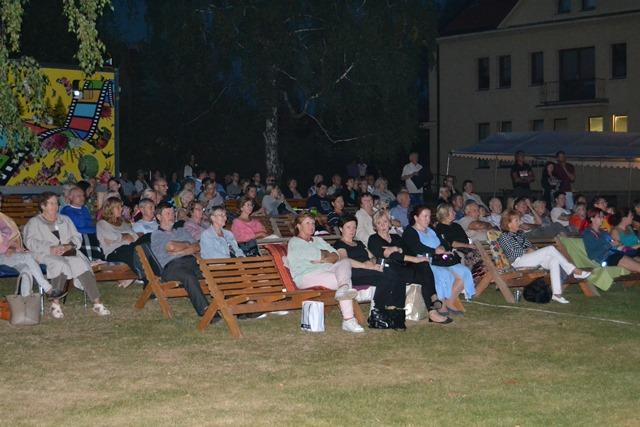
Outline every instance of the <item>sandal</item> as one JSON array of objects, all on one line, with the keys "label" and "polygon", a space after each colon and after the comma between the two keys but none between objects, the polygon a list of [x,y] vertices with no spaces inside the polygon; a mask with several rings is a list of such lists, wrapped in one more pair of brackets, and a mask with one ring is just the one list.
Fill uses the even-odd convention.
[{"label": "sandal", "polygon": [[68,294],[68,290],[63,290],[51,288],[49,292],[45,292],[45,296],[46,295],[48,299],[60,299],[64,297]]},{"label": "sandal", "polygon": [[102,304],[94,304],[93,309],[93,310],[97,315],[102,316],[107,316],[111,314],[110,310],[109,310]]},{"label": "sandal", "polygon": [[61,309],[60,305],[56,303],[52,303],[51,306],[51,316],[55,319],[60,319],[64,318],[64,314]]}]

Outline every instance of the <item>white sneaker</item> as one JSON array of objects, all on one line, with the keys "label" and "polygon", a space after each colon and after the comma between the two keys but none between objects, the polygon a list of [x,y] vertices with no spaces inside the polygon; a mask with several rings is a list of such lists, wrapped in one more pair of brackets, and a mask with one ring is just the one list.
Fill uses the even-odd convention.
[{"label": "white sneaker", "polygon": [[553,300],[561,304],[569,304],[569,301],[562,296],[558,296],[554,295],[552,296],[552,300]]},{"label": "white sneaker", "polygon": [[60,319],[64,318],[64,314],[61,309],[60,305],[56,303],[52,303],[51,306],[51,316],[56,319]]},{"label": "white sneaker", "polygon": [[281,310],[282,311],[277,311],[269,312],[270,315],[283,316],[285,316],[289,314],[289,311]]},{"label": "white sneaker", "polygon": [[354,299],[357,295],[357,291],[355,289],[351,288],[347,285],[341,285],[336,291],[335,296],[335,300],[340,301],[346,300],[350,300]]},{"label": "white sneaker", "polygon": [[584,279],[588,278],[591,274],[591,272],[585,271],[581,271],[583,272],[579,274],[575,274],[574,272],[573,276],[577,279]]},{"label": "white sneaker", "polygon": [[93,310],[97,315],[102,316],[107,316],[111,314],[110,310],[109,310],[102,304],[94,304],[93,309]]},{"label": "white sneaker", "polygon": [[355,333],[360,333],[364,332],[364,329],[360,326],[355,318],[352,318],[348,320],[343,320],[342,325],[342,329],[345,331]]}]

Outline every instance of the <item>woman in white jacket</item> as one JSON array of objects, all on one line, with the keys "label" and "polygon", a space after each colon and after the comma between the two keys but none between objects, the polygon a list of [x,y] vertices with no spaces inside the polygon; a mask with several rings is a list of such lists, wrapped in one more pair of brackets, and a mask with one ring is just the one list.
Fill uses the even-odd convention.
[{"label": "woman in white jacket", "polygon": [[[89,261],[78,249],[82,243],[82,238],[72,222],[67,216],[58,214],[58,200],[56,194],[49,192],[44,192],[41,197],[40,207],[41,213],[29,220],[24,229],[24,244],[31,252],[39,263],[46,265],[48,278],[55,289],[63,289],[68,279],[73,279],[75,286],[85,291],[88,297],[93,303],[93,311],[100,316],[110,315],[110,311],[101,303],[96,281]],[[58,319],[64,317],[58,299],[53,299],[51,306],[51,316]]]}]

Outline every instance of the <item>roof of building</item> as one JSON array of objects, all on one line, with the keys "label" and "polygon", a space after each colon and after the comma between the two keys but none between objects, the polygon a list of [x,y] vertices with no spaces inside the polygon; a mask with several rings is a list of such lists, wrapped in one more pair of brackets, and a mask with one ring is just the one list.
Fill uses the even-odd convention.
[{"label": "roof of building", "polygon": [[497,29],[499,25],[520,0],[476,0],[455,17],[444,29],[441,33],[441,36],[447,36],[477,32]]}]

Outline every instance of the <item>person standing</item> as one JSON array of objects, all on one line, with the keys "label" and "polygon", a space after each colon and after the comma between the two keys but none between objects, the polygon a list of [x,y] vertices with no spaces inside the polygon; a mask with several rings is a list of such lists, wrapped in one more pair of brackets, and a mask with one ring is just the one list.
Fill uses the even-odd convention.
[{"label": "person standing", "polygon": [[423,166],[418,163],[418,153],[412,152],[409,156],[409,162],[403,168],[401,178],[405,183],[405,187],[410,192],[411,206],[423,203],[422,202],[423,184],[424,183]]},{"label": "person standing", "polygon": [[529,197],[531,191],[530,184],[535,180],[535,176],[531,167],[528,163],[525,163],[525,156],[523,151],[517,151],[515,154],[515,163],[511,169],[511,177],[514,191],[513,195],[515,198],[524,197]]},{"label": "person standing", "polygon": [[575,181],[576,175],[574,166],[566,161],[566,155],[564,151],[558,151],[556,154],[556,165],[554,169],[554,175],[559,181],[559,191],[565,193],[566,197],[566,208],[570,210],[573,208],[574,203],[572,189],[572,183]]}]

